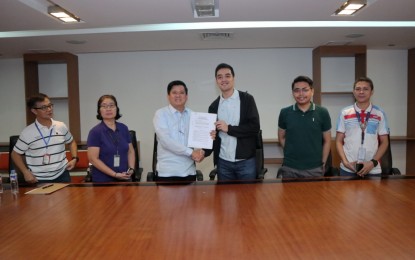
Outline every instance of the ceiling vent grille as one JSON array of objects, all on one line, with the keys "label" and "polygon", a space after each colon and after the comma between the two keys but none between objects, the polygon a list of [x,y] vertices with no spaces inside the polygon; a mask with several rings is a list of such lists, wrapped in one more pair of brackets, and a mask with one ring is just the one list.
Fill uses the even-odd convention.
[{"label": "ceiling vent grille", "polygon": [[204,40],[223,40],[232,39],[234,34],[230,32],[207,32],[203,33],[200,33],[201,39]]}]

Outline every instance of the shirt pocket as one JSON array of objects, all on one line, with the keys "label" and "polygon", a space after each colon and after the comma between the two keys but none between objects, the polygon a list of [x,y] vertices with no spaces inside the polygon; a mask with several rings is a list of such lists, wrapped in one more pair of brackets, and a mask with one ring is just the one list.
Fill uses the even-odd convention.
[{"label": "shirt pocket", "polygon": [[377,130],[379,125],[379,121],[375,120],[370,120],[368,123],[367,128],[367,130],[366,128],[368,134],[377,134]]}]

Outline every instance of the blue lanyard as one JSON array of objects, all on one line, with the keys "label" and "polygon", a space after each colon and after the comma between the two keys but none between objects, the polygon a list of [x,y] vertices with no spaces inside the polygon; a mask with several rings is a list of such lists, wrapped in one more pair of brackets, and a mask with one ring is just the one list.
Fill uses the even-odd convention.
[{"label": "blue lanyard", "polygon": [[53,129],[53,126],[52,129],[51,128],[49,136],[48,138],[46,142],[46,140],[39,128],[37,124],[35,122],[35,125],[43,140],[47,149],[48,145],[48,144],[51,138],[52,133]]}]

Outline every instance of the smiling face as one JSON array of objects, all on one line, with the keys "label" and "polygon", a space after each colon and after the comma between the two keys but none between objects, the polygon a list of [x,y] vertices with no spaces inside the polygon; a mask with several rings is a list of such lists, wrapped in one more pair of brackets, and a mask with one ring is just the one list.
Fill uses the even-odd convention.
[{"label": "smiling face", "polygon": [[228,97],[232,95],[234,87],[234,78],[230,69],[228,68],[223,68],[219,70],[218,70],[216,74],[216,81],[217,85],[220,89],[223,94],[224,97]]},{"label": "smiling face", "polygon": [[183,111],[185,107],[185,105],[187,101],[188,95],[187,97],[186,91],[183,85],[174,85],[171,89],[168,95],[168,99],[170,104],[177,110],[179,111]]},{"label": "smiling face", "polygon": [[310,104],[312,98],[314,93],[314,89],[306,82],[302,81],[295,83],[293,88],[292,90],[293,96],[299,107],[304,106]]},{"label": "smiling face", "polygon": [[355,85],[353,90],[353,94],[355,98],[357,103],[362,104],[366,104],[370,102],[370,99],[373,94],[373,90],[371,87],[369,82],[363,81],[358,81]]}]

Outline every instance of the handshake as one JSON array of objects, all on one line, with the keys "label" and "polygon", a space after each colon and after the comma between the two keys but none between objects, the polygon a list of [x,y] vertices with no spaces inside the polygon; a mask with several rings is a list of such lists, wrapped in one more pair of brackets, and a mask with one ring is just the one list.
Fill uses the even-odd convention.
[{"label": "handshake", "polygon": [[191,156],[194,161],[198,163],[199,163],[205,158],[205,154],[204,150],[200,149],[197,149],[193,151]]}]

